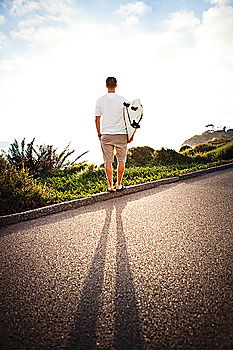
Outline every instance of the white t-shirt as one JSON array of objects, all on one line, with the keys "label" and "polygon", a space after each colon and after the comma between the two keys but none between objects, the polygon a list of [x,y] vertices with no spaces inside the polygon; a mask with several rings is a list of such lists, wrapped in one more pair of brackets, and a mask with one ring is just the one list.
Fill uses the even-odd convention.
[{"label": "white t-shirt", "polygon": [[98,99],[96,105],[95,116],[101,116],[102,122],[102,129],[101,134],[127,134],[123,114],[123,103],[128,101],[121,96],[120,96],[115,93],[108,93]]}]

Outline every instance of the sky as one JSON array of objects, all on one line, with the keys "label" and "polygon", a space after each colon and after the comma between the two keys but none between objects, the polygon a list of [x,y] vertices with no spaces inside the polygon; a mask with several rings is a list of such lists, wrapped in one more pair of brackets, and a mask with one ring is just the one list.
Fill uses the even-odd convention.
[{"label": "sky", "polygon": [[0,0],[0,149],[16,138],[19,142],[25,137],[29,143],[34,137],[36,144],[52,144],[62,150],[70,142],[70,149],[76,149],[75,157],[85,151],[90,151],[82,160],[97,164],[102,163],[102,155],[95,127],[95,106],[97,98],[106,93],[105,81],[108,76],[115,76],[118,81],[117,93],[131,100],[139,97],[144,108],[144,118],[130,147],[143,146],[147,145],[157,149],[164,147],[178,150],[183,142],[190,137],[205,131],[205,125],[212,123],[217,127],[233,128],[233,0],[149,0],[145,1],[103,0]]}]

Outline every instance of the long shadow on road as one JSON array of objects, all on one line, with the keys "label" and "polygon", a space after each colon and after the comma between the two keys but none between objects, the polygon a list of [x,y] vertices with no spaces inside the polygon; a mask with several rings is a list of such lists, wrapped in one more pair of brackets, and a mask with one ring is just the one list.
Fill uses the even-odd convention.
[{"label": "long shadow on road", "polygon": [[[117,235],[116,254],[115,301],[115,322],[114,345],[114,349],[121,350],[139,350],[143,349],[141,329],[133,279],[128,257],[127,249],[122,220],[122,211],[127,203],[115,206],[116,210]],[[106,216],[104,225],[101,234],[100,239],[93,258],[89,272],[86,278],[78,307],[76,311],[74,329],[69,338],[70,342],[65,350],[85,350],[100,349],[97,344],[97,319],[102,307],[101,296],[104,280],[104,272],[106,253],[107,242],[109,234],[109,229],[114,206],[110,206],[106,211]]]},{"label": "long shadow on road", "polygon": [[102,291],[104,280],[104,268],[106,253],[107,240],[109,233],[109,226],[110,226],[113,207],[108,207],[106,210],[106,215],[105,222],[103,227],[98,245],[95,252],[89,272],[85,281],[80,301],[75,316],[75,327],[74,331],[70,336],[72,340],[67,349],[71,350],[82,349],[96,349],[96,323],[100,308],[100,296]]},{"label": "long shadow on road", "polygon": [[135,293],[133,277],[131,270],[127,251],[127,247],[122,220],[122,213],[125,205],[118,205],[116,209],[117,237],[116,252],[116,279],[115,302],[116,317],[115,320],[115,329],[116,333],[115,340],[115,345],[116,349],[126,350],[129,349],[143,349],[141,327],[138,308]]}]

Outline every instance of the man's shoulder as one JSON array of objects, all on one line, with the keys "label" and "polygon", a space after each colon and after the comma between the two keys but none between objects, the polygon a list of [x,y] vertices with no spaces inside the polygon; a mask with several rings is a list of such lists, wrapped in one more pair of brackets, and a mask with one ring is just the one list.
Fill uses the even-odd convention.
[{"label": "man's shoulder", "polygon": [[107,95],[105,94],[103,95],[96,100],[98,101],[102,101],[100,100],[106,99]]},{"label": "man's shoulder", "polygon": [[124,97],[120,95],[116,94],[116,97],[123,102],[127,102],[127,99]]},{"label": "man's shoulder", "polygon": [[[114,96],[111,96],[110,97],[116,99],[122,103],[127,102],[129,101],[124,97],[115,93]],[[97,103],[101,103],[103,101],[107,101],[109,100],[109,94],[104,94],[104,95],[100,97],[97,99]]]}]

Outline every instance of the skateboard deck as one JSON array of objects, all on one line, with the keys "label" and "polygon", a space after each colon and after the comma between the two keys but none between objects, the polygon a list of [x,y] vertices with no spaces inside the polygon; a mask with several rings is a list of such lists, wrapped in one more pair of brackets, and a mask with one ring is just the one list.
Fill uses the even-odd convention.
[{"label": "skateboard deck", "polygon": [[140,128],[140,123],[142,119],[143,115],[143,107],[140,102],[140,99],[136,99],[128,103],[124,103],[123,109],[123,113],[128,140],[130,140],[136,131],[136,129]]}]

